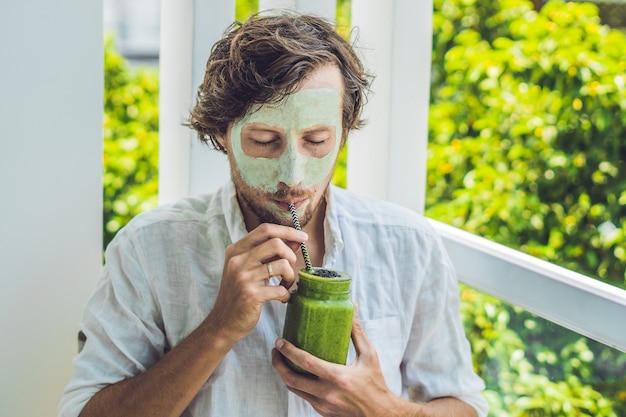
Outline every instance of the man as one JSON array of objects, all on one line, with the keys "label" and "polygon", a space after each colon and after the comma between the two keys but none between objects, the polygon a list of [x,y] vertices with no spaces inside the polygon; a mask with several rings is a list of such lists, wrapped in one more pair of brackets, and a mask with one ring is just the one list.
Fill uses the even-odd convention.
[{"label": "man", "polygon": [[[484,384],[473,372],[469,348],[459,319],[457,286],[452,267],[437,237],[421,216],[390,204],[360,197],[328,185],[339,153],[350,130],[358,127],[367,79],[353,49],[323,20],[309,16],[254,17],[240,26],[233,26],[213,48],[189,123],[204,141],[209,141],[229,156],[232,181],[214,194],[191,197],[137,216],[107,248],[107,262],[97,289],[87,305],[81,327],[88,339],[75,361],[75,372],[60,404],[61,416],[304,416],[320,414],[326,416],[485,416],[487,407],[480,393]],[[352,330],[353,347],[347,366],[324,362],[280,338],[289,292],[304,261],[298,244],[306,242],[313,265],[345,271],[352,275],[352,297],[358,307]],[[303,225],[303,233],[293,228],[288,205],[293,202]],[[294,373],[285,364],[284,357],[319,377],[313,378]]]}]

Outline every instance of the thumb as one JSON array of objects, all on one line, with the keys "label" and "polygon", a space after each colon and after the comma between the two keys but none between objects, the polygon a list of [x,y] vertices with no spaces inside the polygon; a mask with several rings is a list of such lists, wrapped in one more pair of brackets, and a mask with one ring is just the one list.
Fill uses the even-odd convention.
[{"label": "thumb", "polygon": [[358,305],[355,305],[354,313],[352,323],[351,337],[354,344],[355,350],[358,357],[366,354],[373,349],[362,326],[358,316]]}]

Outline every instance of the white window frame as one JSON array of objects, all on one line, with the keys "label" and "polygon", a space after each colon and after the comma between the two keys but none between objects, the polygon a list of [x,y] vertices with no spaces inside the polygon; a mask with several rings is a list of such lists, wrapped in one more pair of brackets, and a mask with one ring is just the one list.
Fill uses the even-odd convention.
[{"label": "white window frame", "polygon": [[[368,126],[350,136],[348,158],[348,188],[356,192],[392,201],[423,214],[426,189],[426,166],[432,32],[432,0],[352,0],[352,25],[358,28],[356,42],[368,67],[376,76],[365,114],[369,121]],[[560,325],[626,353],[626,291],[538,259],[436,221],[431,221],[434,228],[440,233],[462,282]],[[193,102],[193,88],[198,85],[210,47],[233,17],[235,0],[163,0],[161,67],[161,121],[160,202],[172,201],[190,193],[214,190],[228,178],[227,161],[221,154],[201,149],[188,130],[179,125]],[[262,7],[271,8],[277,5],[304,10],[317,2],[313,0],[263,0]],[[180,29],[194,27],[192,34]]]}]

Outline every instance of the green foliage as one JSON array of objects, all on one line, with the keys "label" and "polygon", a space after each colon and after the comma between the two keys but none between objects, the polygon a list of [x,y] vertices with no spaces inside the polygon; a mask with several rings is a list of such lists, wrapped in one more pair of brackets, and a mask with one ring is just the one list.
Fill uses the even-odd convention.
[{"label": "green foliage", "polygon": [[549,2],[537,14],[529,1],[521,0],[503,0],[483,3],[489,6],[479,7],[477,1],[437,2],[430,132],[428,213],[432,216],[547,260],[620,286],[625,286],[626,244],[626,165],[626,85],[625,35],[600,24],[593,4]]},{"label": "green foliage", "polygon": [[599,416],[616,417],[624,414],[624,367],[626,358],[605,348],[600,344],[563,329],[552,323],[536,317],[520,308],[504,305],[499,299],[485,295],[462,285],[462,315],[468,337],[472,345],[473,358],[477,371],[486,382],[485,396],[490,404],[490,417],[528,416],[550,417]]},{"label": "green foliage", "polygon": [[[626,62],[623,58],[626,42],[624,35],[600,24],[594,4],[549,2],[538,13],[527,0],[435,0],[432,83],[429,134],[427,215],[517,249],[620,286],[625,286],[626,234],[626,166],[626,122]],[[626,364],[625,355],[465,287],[463,294],[463,315],[478,371],[486,381],[492,416],[605,416],[626,415],[625,385]]]},{"label": "green foliage", "polygon": [[[351,21],[351,0],[337,0],[336,19],[336,28],[338,33],[345,39],[350,39]],[[331,180],[334,185],[344,188],[347,186],[347,154],[349,146],[348,141],[339,152],[337,163]]]},{"label": "green foliage", "polygon": [[122,56],[115,52],[112,38],[108,37],[105,42],[104,145],[104,173],[103,177],[104,211],[103,247],[106,247],[117,231],[138,213],[157,205],[158,173],[158,71],[147,68],[130,69]]},{"label": "green foliage", "polygon": [[236,20],[242,22],[248,19],[249,17],[258,12],[258,0],[236,0],[236,9],[235,14]]}]

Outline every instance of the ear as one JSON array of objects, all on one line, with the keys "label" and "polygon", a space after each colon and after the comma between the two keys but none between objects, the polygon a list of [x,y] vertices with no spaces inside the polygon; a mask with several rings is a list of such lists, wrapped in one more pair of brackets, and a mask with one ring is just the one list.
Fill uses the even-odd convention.
[{"label": "ear", "polygon": [[223,149],[226,150],[226,140],[224,136],[222,135],[216,135],[214,136],[216,140]]}]

